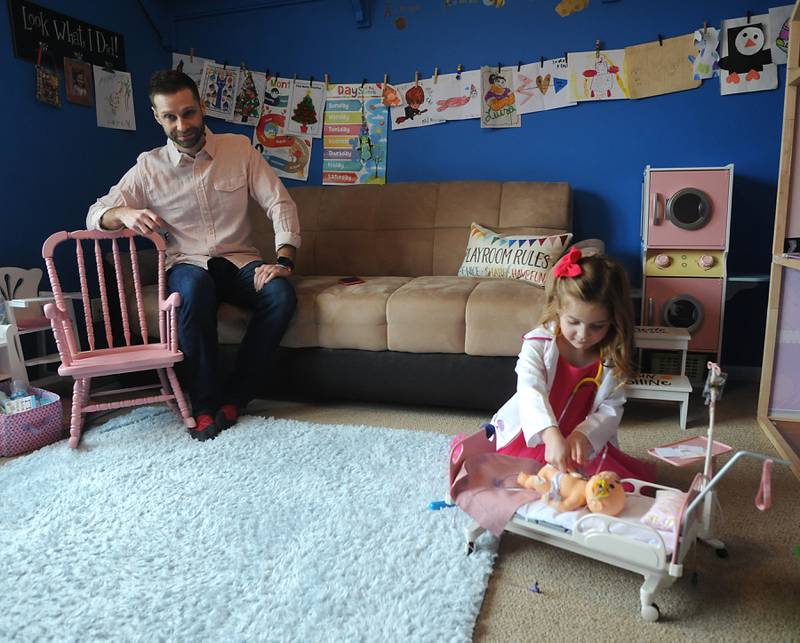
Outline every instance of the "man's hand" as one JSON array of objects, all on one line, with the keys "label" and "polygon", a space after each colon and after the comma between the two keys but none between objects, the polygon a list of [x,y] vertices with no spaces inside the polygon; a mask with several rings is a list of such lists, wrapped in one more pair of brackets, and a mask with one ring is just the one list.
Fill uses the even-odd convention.
[{"label": "man's hand", "polygon": [[254,287],[257,292],[261,290],[261,288],[277,277],[288,277],[292,272],[291,268],[277,264],[264,264],[255,268],[254,279]]},{"label": "man's hand", "polygon": [[167,229],[165,223],[162,218],[149,209],[136,209],[125,207],[117,207],[106,212],[100,219],[100,227],[107,230],[116,230],[124,227],[141,234],[145,234],[149,232],[156,232]]},{"label": "man's hand", "polygon": [[567,438],[566,442],[569,449],[570,456],[573,461],[579,465],[585,464],[591,451],[591,444],[586,436],[581,431],[573,430]]},{"label": "man's hand", "polygon": [[574,470],[570,458],[570,450],[567,442],[556,425],[546,428],[542,433],[542,438],[545,444],[545,458],[546,462],[562,472],[569,472]]}]

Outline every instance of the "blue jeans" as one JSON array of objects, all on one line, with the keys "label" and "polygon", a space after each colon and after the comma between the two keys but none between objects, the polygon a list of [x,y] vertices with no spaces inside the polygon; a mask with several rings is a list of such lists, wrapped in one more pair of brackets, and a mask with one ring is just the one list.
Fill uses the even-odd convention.
[{"label": "blue jeans", "polygon": [[[183,374],[187,384],[194,415],[214,414],[221,404],[232,403],[242,407],[255,397],[260,381],[265,375],[272,355],[277,348],[296,308],[296,296],[292,285],[285,278],[275,278],[256,293],[254,286],[254,270],[265,262],[255,260],[240,269],[226,259],[218,257],[209,260],[208,270],[189,264],[176,264],[167,273],[169,290],[181,294],[181,305],[178,312],[180,350],[184,353]],[[253,315],[239,349],[233,373],[223,382],[219,374],[218,357],[217,309],[223,301],[252,311]]]}]

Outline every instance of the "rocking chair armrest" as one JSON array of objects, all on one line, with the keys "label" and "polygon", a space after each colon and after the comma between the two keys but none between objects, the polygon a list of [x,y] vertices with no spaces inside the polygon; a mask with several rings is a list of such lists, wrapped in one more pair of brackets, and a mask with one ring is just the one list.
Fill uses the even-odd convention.
[{"label": "rocking chair armrest", "polygon": [[160,311],[168,311],[179,308],[181,306],[181,302],[180,293],[174,292],[165,300],[160,303]]},{"label": "rocking chair armrest", "polygon": [[71,319],[68,313],[60,309],[56,304],[51,302],[46,304],[43,308],[44,315],[52,322],[55,321],[65,321],[71,323]]}]

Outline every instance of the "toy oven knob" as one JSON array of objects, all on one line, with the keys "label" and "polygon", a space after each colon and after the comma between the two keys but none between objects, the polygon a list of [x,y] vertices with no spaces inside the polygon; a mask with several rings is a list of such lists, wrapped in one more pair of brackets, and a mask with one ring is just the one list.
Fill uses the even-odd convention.
[{"label": "toy oven knob", "polygon": [[702,255],[698,258],[697,263],[700,268],[704,270],[709,270],[715,265],[716,261],[714,257],[710,255]]},{"label": "toy oven knob", "polygon": [[663,269],[668,268],[672,263],[672,258],[664,254],[660,254],[655,257],[655,263],[658,268]]}]

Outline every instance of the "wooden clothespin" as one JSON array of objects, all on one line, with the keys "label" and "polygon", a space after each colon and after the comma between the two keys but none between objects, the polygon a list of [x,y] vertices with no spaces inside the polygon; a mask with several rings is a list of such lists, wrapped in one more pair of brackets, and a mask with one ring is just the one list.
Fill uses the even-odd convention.
[{"label": "wooden clothespin", "polygon": [[415,86],[418,86],[419,84],[419,70],[415,71]]},{"label": "wooden clothespin", "polygon": [[106,60],[104,66],[103,70],[109,73],[115,73],[112,62],[110,60]]},{"label": "wooden clothespin", "polygon": [[227,69],[227,65],[228,63],[227,59],[225,59],[223,65],[223,69],[225,70]]},{"label": "wooden clothespin", "polygon": [[268,67],[265,72],[265,78],[267,81],[270,77],[270,70]]},{"label": "wooden clothespin", "polygon": [[540,59],[540,67],[543,68],[544,60],[544,56],[541,56]]},{"label": "wooden clothespin", "polygon": [[522,62],[521,60],[518,60],[518,63],[517,72],[520,72],[521,68]]},{"label": "wooden clothespin", "polygon": [[461,75],[463,68],[462,64],[459,63],[457,66],[456,77],[457,81],[461,79]]},{"label": "wooden clothespin", "polygon": [[703,31],[702,33],[704,39],[705,37],[707,32],[708,22],[706,21],[704,21]]},{"label": "wooden clothespin", "polygon": [[362,81],[361,86],[362,90],[367,82],[367,78],[364,78]]},{"label": "wooden clothespin", "polygon": [[565,64],[568,64],[568,52],[565,51],[564,56]]},{"label": "wooden clothespin", "polygon": [[192,63],[193,65],[194,59],[193,61],[195,49],[194,47],[190,48],[190,63]]},{"label": "wooden clothespin", "polygon": [[326,90],[329,84],[329,76],[327,72],[325,72],[324,75],[324,81]]},{"label": "wooden clothespin", "polygon": [[501,72],[501,66],[502,68],[501,62],[498,62],[497,71],[498,74],[502,73]]},{"label": "wooden clothespin", "polygon": [[658,38],[659,46],[663,46],[663,38],[661,34],[658,34]]},{"label": "wooden clothespin", "polygon": [[297,73],[294,73],[293,76],[293,81],[296,82],[297,80]]},{"label": "wooden clothespin", "polygon": [[751,20],[752,15],[752,11],[748,10],[746,13],[747,20],[747,24],[749,25]]},{"label": "wooden clothespin", "polygon": [[439,70],[438,66],[435,66],[434,69],[433,78],[433,82],[435,85],[438,81]]},{"label": "wooden clothespin", "polygon": [[311,77],[310,75],[309,81],[310,85],[312,85],[313,87],[314,79],[313,74]]},{"label": "wooden clothespin", "polygon": [[383,80],[383,84],[386,85],[388,84],[388,74],[384,74]]},{"label": "wooden clothespin", "polygon": [[601,48],[601,43],[599,39],[597,39],[595,43],[595,54],[596,58],[598,58],[600,54]]},{"label": "wooden clothespin", "polygon": [[75,50],[73,52],[73,57],[74,59],[82,62],[83,60],[83,53],[79,51]]}]

